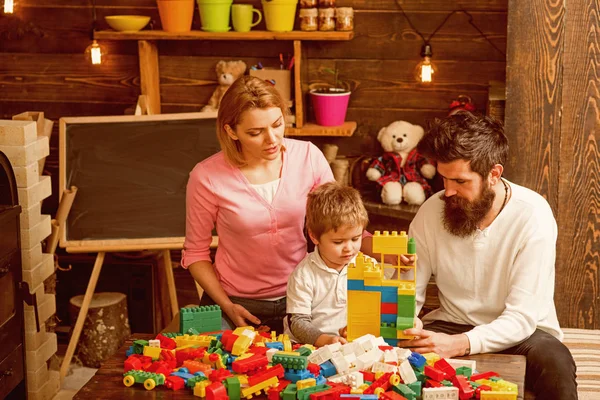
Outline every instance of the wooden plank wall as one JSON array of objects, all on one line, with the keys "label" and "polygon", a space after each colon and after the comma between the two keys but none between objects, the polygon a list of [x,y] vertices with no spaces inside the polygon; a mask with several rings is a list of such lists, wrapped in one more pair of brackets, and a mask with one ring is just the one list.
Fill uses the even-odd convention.
[{"label": "wooden plank wall", "polygon": [[511,142],[511,155],[507,171],[509,178],[544,195],[552,206],[559,228],[557,252],[555,301],[561,326],[594,329],[600,328],[600,279],[599,268],[600,248],[599,235],[600,229],[599,208],[600,178],[598,139],[600,134],[599,94],[598,89],[600,81],[596,67],[599,63],[599,40],[597,35],[599,3],[582,0],[550,2],[546,0],[521,1],[511,0],[509,6],[506,128]]}]

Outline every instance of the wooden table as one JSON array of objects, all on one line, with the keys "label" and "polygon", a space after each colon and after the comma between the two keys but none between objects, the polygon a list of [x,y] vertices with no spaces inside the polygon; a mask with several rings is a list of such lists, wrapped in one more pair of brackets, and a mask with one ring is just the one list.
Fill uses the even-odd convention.
[{"label": "wooden table", "polygon": [[[94,400],[109,399],[180,399],[184,398],[195,399],[191,389],[186,388],[178,391],[172,391],[162,386],[150,391],[144,389],[142,384],[136,384],[131,387],[125,387],[123,383],[123,367],[126,351],[135,339],[153,339],[156,335],[148,334],[134,334],[119,350],[114,356],[107,360],[85,386],[75,395],[74,399]],[[492,354],[483,354],[466,357],[477,361],[477,370],[483,372],[492,370],[498,372],[502,378],[517,384],[519,392],[518,399],[523,399],[525,370],[526,361],[524,356]]]}]

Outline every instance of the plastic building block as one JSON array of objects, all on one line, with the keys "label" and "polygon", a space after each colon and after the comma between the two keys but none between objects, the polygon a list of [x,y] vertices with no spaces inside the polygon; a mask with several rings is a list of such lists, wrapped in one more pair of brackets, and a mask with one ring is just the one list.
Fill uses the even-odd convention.
[{"label": "plastic building block", "polygon": [[305,378],[307,379],[300,380],[296,382],[298,392],[299,391],[309,387],[316,386],[316,379],[314,378]]},{"label": "plastic building block", "polygon": [[239,379],[235,377],[230,377],[225,380],[225,385],[230,400],[239,400],[241,395],[241,387]]},{"label": "plastic building block", "polygon": [[453,385],[459,389],[459,399],[469,399],[475,394],[474,390],[467,379],[467,378],[461,375],[455,375],[452,379]]},{"label": "plastic building block", "polygon": [[249,348],[252,343],[252,339],[249,337],[244,335],[240,335],[235,341],[232,348],[231,353],[236,356],[238,356],[246,352]]},{"label": "plastic building block", "polygon": [[434,368],[445,373],[448,379],[453,378],[456,374],[456,370],[444,359],[440,359],[434,363]]},{"label": "plastic building block", "polygon": [[191,327],[201,333],[217,331],[221,330],[221,321],[222,313],[220,307],[216,305],[211,306],[189,307],[180,309],[180,332],[187,332]]},{"label": "plastic building block", "polygon": [[417,394],[408,386],[404,384],[400,384],[392,386],[392,390],[397,393],[401,395],[408,400],[416,400],[417,398]]},{"label": "plastic building block", "polygon": [[159,359],[161,351],[160,347],[156,347],[144,346],[143,355],[151,357],[153,361]]},{"label": "plastic building block", "polygon": [[290,369],[285,372],[284,377],[285,379],[295,383],[300,380],[306,379],[312,376],[308,370],[298,370]]},{"label": "plastic building block", "polygon": [[331,386],[325,384],[323,385],[317,385],[297,390],[297,399],[300,400],[309,400],[310,395],[318,392],[325,391],[331,388]]},{"label": "plastic building block", "polygon": [[241,396],[247,399],[251,399],[254,395],[258,395],[262,390],[266,395],[270,388],[275,388],[278,384],[278,379],[275,377],[273,377],[263,381],[256,385],[247,387],[246,388],[242,388],[241,392]]},{"label": "plastic building block", "polygon": [[364,290],[364,280],[354,279],[348,279],[347,284],[347,289],[350,290],[360,290],[360,291]]},{"label": "plastic building block", "polygon": [[155,373],[162,374],[167,377],[173,368],[170,368],[169,364],[163,361],[154,361],[149,367],[145,369],[147,372],[151,372]]},{"label": "plastic building block", "polygon": [[248,386],[254,386],[261,382],[269,379],[273,377],[276,377],[280,379],[284,378],[285,370],[281,364],[277,364],[272,367],[265,370],[254,375],[248,377]]},{"label": "plastic building block", "polygon": [[272,364],[282,364],[284,368],[289,369],[303,370],[307,368],[308,362],[307,357],[302,356],[290,355],[283,354],[279,352],[273,355]]},{"label": "plastic building block", "polygon": [[425,367],[426,361],[425,357],[418,353],[414,352],[408,357],[409,364],[410,363],[413,367],[420,368]]},{"label": "plastic building block", "polygon": [[207,381],[207,378],[203,375],[195,375],[186,380],[186,387],[190,388],[194,388],[198,382]]},{"label": "plastic building block", "polygon": [[398,311],[398,305],[396,302],[390,303],[381,302],[381,313],[384,314],[392,314],[397,315]]},{"label": "plastic building block", "polygon": [[470,379],[472,375],[472,371],[471,368],[465,366],[461,366],[463,367],[460,367],[455,370],[457,376],[458,375],[462,375],[466,377],[468,379]]},{"label": "plastic building block", "polygon": [[225,369],[218,369],[216,370],[215,370],[210,374],[209,379],[213,382],[221,382],[228,378],[232,377],[233,376],[229,370]]},{"label": "plastic building block", "polygon": [[337,373],[333,364],[331,361],[326,361],[320,365],[321,374],[325,377],[327,378],[336,374]]},{"label": "plastic building block", "polygon": [[177,376],[171,375],[166,378],[165,382],[165,386],[170,389],[176,391],[174,390],[179,390],[185,387],[185,380]]},{"label": "plastic building block", "polygon": [[281,398],[281,392],[292,382],[284,380],[280,380],[278,385],[275,387],[270,388],[267,392],[268,396],[268,400],[280,400]]},{"label": "plastic building block", "polygon": [[517,394],[516,392],[498,391],[481,391],[480,394],[480,399],[483,400],[516,400],[517,398]]},{"label": "plastic building block", "polygon": [[210,385],[210,381],[201,381],[196,383],[194,387],[193,392],[194,396],[201,397],[203,398],[206,397],[206,387]]},{"label": "plastic building block", "polygon": [[372,383],[368,388],[364,390],[363,394],[374,394],[376,389],[382,388],[384,392],[385,391],[391,386],[390,379],[393,374],[391,373],[384,373],[381,377]]},{"label": "plastic building block", "polygon": [[206,393],[206,400],[228,400],[227,390],[223,384],[219,382],[215,382],[205,387]]},{"label": "plastic building block", "polygon": [[474,374],[471,377],[471,381],[477,381],[483,379],[487,379],[491,377],[497,377],[500,375],[496,372],[492,371],[482,373]]},{"label": "plastic building block", "polygon": [[247,358],[242,359],[238,358],[231,364],[233,371],[239,374],[242,374],[261,369],[267,366],[269,362],[266,355],[254,355]]},{"label": "plastic building block", "polygon": [[387,391],[389,392],[385,392],[380,395],[379,399],[384,400],[407,400],[405,397],[397,393],[392,391]]},{"label": "plastic building block", "polygon": [[123,382],[125,386],[131,386],[135,383],[143,383],[144,387],[148,390],[154,389],[156,385],[163,385],[165,381],[165,375],[149,372],[136,370],[132,370],[125,373],[124,376]]},{"label": "plastic building block", "polygon": [[424,368],[424,374],[428,377],[438,382],[440,382],[446,379],[447,379],[447,375],[442,371],[436,369],[427,365]]},{"label": "plastic building block", "polygon": [[131,370],[145,370],[144,365],[147,365],[151,363],[151,357],[145,356],[138,354],[132,354],[125,360],[124,367],[124,372],[127,372]]},{"label": "plastic building block", "polygon": [[458,389],[454,387],[438,387],[436,388],[423,388],[422,393],[422,400],[458,400]]}]

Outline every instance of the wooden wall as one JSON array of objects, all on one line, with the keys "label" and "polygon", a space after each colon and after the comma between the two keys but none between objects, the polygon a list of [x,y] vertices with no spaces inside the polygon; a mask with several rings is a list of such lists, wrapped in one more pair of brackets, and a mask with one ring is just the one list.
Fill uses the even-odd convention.
[{"label": "wooden wall", "polygon": [[548,199],[558,223],[559,232],[557,252],[555,301],[562,326],[596,329],[600,328],[600,204],[600,173],[598,140],[600,136],[599,86],[600,78],[598,71],[600,48],[598,34],[600,7],[599,3],[582,0],[567,0],[552,2],[545,0],[520,1],[511,0],[509,7],[506,129],[512,144],[508,170],[509,178],[541,193]]}]

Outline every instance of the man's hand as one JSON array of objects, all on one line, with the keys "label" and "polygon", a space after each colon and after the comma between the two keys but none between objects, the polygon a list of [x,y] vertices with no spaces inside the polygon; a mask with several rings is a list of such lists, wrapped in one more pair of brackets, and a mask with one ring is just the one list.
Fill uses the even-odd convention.
[{"label": "man's hand", "polygon": [[232,303],[225,307],[224,310],[236,327],[253,325],[258,325],[262,322],[252,314],[245,308],[238,304]]},{"label": "man's hand", "polygon": [[432,352],[436,353],[443,358],[449,358],[464,355],[469,346],[469,340],[466,334],[449,335],[442,333],[438,333],[420,328],[412,328],[404,331],[404,335],[414,335],[416,339],[399,341],[397,347],[407,347],[411,350],[420,353],[425,353]]},{"label": "man's hand", "polygon": [[319,338],[315,341],[314,346],[319,347],[329,344],[338,343],[345,344],[348,342],[345,338],[338,336],[326,334],[323,334],[318,337]]},{"label": "man's hand", "polygon": [[400,259],[401,265],[406,265],[406,266],[410,265],[411,266],[413,265],[415,260],[415,256],[413,255],[400,255]]},{"label": "man's hand", "polygon": [[339,335],[343,338],[347,339],[347,327],[342,327],[344,328],[340,328],[339,333]]}]

